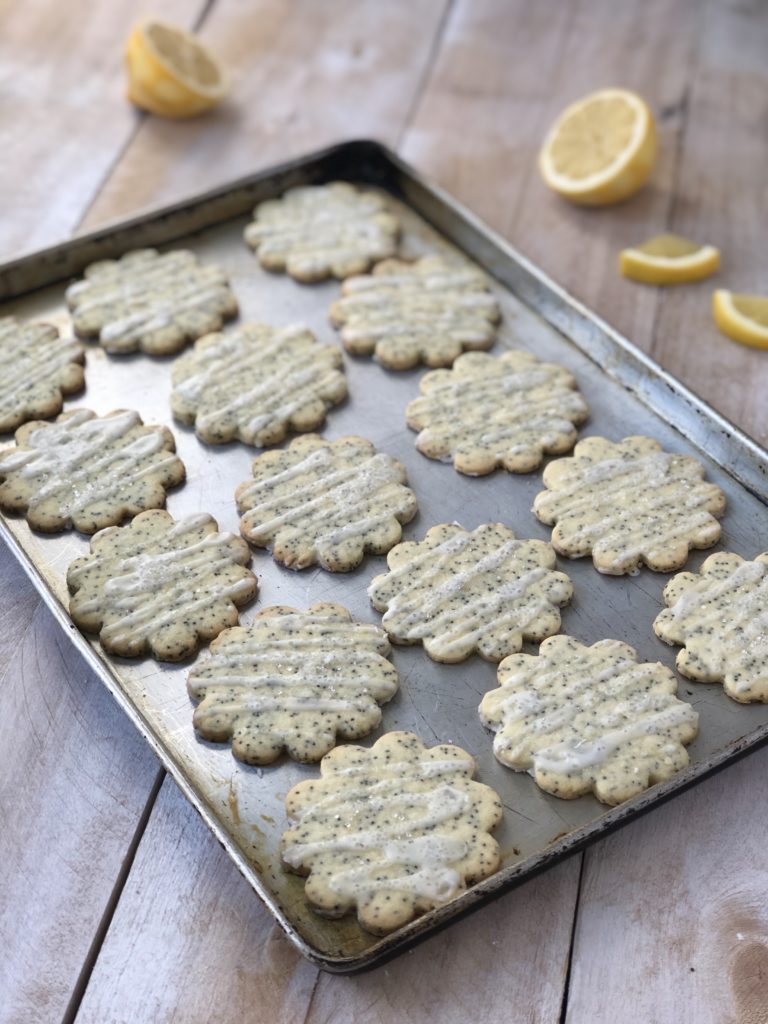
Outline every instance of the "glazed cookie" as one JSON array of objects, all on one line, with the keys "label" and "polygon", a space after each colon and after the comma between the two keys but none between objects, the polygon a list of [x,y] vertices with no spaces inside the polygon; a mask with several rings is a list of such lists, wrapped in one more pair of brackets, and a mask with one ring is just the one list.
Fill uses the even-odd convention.
[{"label": "glazed cookie", "polygon": [[122,354],[140,350],[150,355],[167,355],[179,351],[185,344],[221,327],[223,321],[237,314],[237,302],[223,271],[215,266],[201,266],[192,252],[180,249],[160,255],[154,248],[131,251],[120,259],[96,262],[86,268],[84,278],[67,288],[66,297],[76,333],[84,338],[97,338],[107,352]]},{"label": "glazed cookie", "polygon": [[492,788],[472,780],[475,766],[472,757],[459,747],[444,745],[426,748],[412,732],[387,733],[369,749],[353,746],[337,747],[321,760],[321,778],[301,781],[286,796],[286,811],[295,824],[284,833],[280,849],[286,869],[309,876],[304,891],[311,908],[325,916],[338,919],[356,906],[359,925],[375,934],[384,935],[408,923],[417,915],[447,902],[463,891],[468,884],[487,878],[498,869],[500,858],[497,842],[488,834],[502,818],[502,803]]},{"label": "glazed cookie", "polygon": [[317,564],[332,572],[348,572],[361,562],[365,552],[383,555],[401,539],[401,524],[409,522],[418,510],[415,495],[406,485],[406,474],[401,462],[376,450],[369,440],[352,436],[329,442],[314,434],[296,438],[286,449],[262,454],[253,463],[253,480],[242,483],[235,492],[243,536],[257,547],[271,547],[275,560],[290,568],[300,569]]},{"label": "glazed cookie", "polygon": [[269,271],[286,271],[295,279],[304,283],[316,282],[331,276],[342,278],[365,271],[373,262],[392,255],[396,250],[400,224],[380,194],[370,191],[364,191],[344,182],[336,182],[325,185],[299,187],[289,190],[281,198],[260,203],[254,210],[254,221],[246,227],[244,236],[248,245],[256,251],[261,265]]},{"label": "glazed cookie", "polygon": [[760,555],[753,561],[746,561],[735,553],[717,552],[703,562],[700,573],[681,573],[670,580],[664,590],[664,597],[668,607],[659,614],[653,625],[654,631],[665,643],[683,645],[676,662],[679,671],[686,677],[701,682],[722,682],[726,695],[741,703],[768,702],[768,552]]},{"label": "glazed cookie", "polygon": [[340,605],[317,603],[305,611],[279,606],[261,611],[250,626],[224,630],[211,645],[212,657],[189,672],[188,689],[193,700],[200,702],[194,713],[193,725],[202,738],[219,743],[231,739],[233,756],[244,763],[262,765],[274,762],[285,748],[291,758],[303,762],[317,761],[336,745],[337,737],[355,740],[373,731],[381,722],[380,704],[391,700],[398,687],[397,672],[386,657],[391,649],[383,629],[352,620],[349,612]]},{"label": "glazed cookie", "polygon": [[341,354],[335,346],[318,344],[310,331],[303,327],[273,328],[263,324],[246,324],[227,334],[211,334],[199,340],[193,349],[175,361],[172,371],[173,390],[171,402],[174,418],[194,426],[199,439],[215,445],[237,439],[260,448],[281,442],[289,430],[302,431],[313,430],[323,423],[328,408],[341,402],[348,395]]},{"label": "glazed cookie", "polygon": [[383,614],[383,624],[393,641],[404,644],[423,642],[426,653],[436,661],[449,663],[462,661],[475,652],[493,662],[521,649],[524,640],[539,641],[560,629],[559,607],[570,601],[573,589],[569,577],[555,570],[556,560],[552,547],[541,540],[518,540],[511,529],[501,524],[485,524],[470,532],[457,525],[432,526],[423,541],[399,544],[388,555],[389,572],[374,578],[368,591],[373,606]]},{"label": "glazed cookie", "polygon": [[149,653],[159,661],[179,661],[195,654],[200,640],[209,641],[226,628],[238,624],[237,608],[252,599],[258,590],[256,576],[246,567],[251,557],[246,543],[231,533],[219,533],[216,521],[205,513],[176,521],[164,510],[149,510],[135,517],[128,526],[103,529],[91,539],[90,554],[75,560],[68,569],[67,581],[71,594],[70,613],[74,622],[85,632],[98,634],[103,650],[115,655],[137,657]]},{"label": "glazed cookie", "polygon": [[635,650],[623,642],[603,639],[588,648],[571,637],[561,635],[544,640],[537,655],[517,654],[506,658],[498,668],[499,687],[486,694],[478,708],[483,724],[494,731],[494,753],[500,762],[518,771],[528,771],[544,791],[567,800],[592,792],[603,803],[615,805],[670,777],[689,763],[685,746],[694,740],[698,729],[698,714],[692,707],[676,697],[677,683],[673,673],[660,663],[637,663]]},{"label": "glazed cookie", "polygon": [[0,451],[0,507],[6,510],[25,513],[31,527],[46,532],[58,532],[72,527],[89,534],[151,508],[165,505],[166,489],[183,481],[185,477],[184,464],[175,454],[173,434],[165,426],[144,426],[138,412],[119,410],[100,417],[90,410],[80,409],[63,413],[52,423],[34,421],[21,426],[15,434],[17,447]]},{"label": "glazed cookie", "polygon": [[22,324],[12,317],[0,318],[0,364],[4,367],[0,379],[0,432],[9,432],[30,419],[53,417],[62,410],[63,396],[82,390],[84,383],[84,351],[82,346],[73,340],[60,337],[58,329],[52,325],[36,323]]},{"label": "glazed cookie", "polygon": [[348,278],[342,286],[342,297],[331,307],[330,318],[347,350],[356,355],[373,355],[380,364],[390,369],[403,370],[421,363],[435,367],[450,366],[464,349],[488,349],[493,343],[500,314],[498,304],[489,291],[486,277],[473,266],[452,264],[438,256],[427,256],[413,263],[390,259],[378,264],[371,275]]},{"label": "glazed cookie", "polygon": [[594,436],[577,443],[573,457],[554,461],[547,466],[542,477],[548,490],[538,493],[534,502],[534,513],[544,524],[556,524],[551,541],[557,551],[574,559],[592,552],[594,565],[602,573],[619,575],[636,571],[642,562],[654,571],[669,572],[684,565],[691,548],[706,548],[717,542],[721,533],[718,518],[725,510],[725,496],[718,486],[704,481],[704,467],[693,457],[664,452],[656,440],[636,435],[616,443]]},{"label": "glazed cookie", "polygon": [[574,376],[558,365],[539,362],[535,356],[522,351],[510,351],[497,358],[481,352],[472,352],[459,356],[451,370],[437,370],[422,377],[420,385],[422,395],[407,406],[406,415],[408,426],[420,432],[416,441],[417,449],[430,458],[453,462],[457,471],[471,475],[484,475],[501,466],[510,472],[523,473],[538,468],[545,454],[561,453],[570,450],[576,441],[576,426],[588,417],[588,406],[578,391]]}]

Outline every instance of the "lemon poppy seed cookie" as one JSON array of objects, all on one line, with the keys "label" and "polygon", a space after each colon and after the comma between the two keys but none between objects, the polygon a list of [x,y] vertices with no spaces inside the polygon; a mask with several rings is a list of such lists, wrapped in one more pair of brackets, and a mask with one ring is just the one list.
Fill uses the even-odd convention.
[{"label": "lemon poppy seed cookie", "polygon": [[316,564],[332,572],[346,572],[358,566],[365,553],[384,554],[402,538],[401,524],[411,521],[417,510],[416,497],[406,485],[405,471],[401,463],[387,454],[377,452],[372,443],[355,435],[330,442],[314,434],[296,438],[285,450],[265,452],[253,461],[253,480],[242,483],[235,492],[243,536],[255,546],[271,548],[275,560],[290,568],[301,569]]},{"label": "lemon poppy seed cookie", "polygon": [[161,661],[179,661],[195,653],[201,640],[207,641],[238,622],[238,608],[256,596],[257,578],[247,567],[251,555],[245,542],[231,533],[219,533],[216,521],[205,513],[176,521],[164,510],[151,510],[138,515],[126,527],[110,527],[97,533],[91,540],[90,554],[75,560],[67,571],[67,583],[71,593],[70,612],[74,622],[87,633],[97,633],[104,651],[126,657],[138,657],[147,653]]},{"label": "lemon poppy seed cookie", "polygon": [[374,578],[368,591],[373,606],[383,614],[383,625],[394,642],[408,644],[423,642],[426,653],[437,662],[460,662],[476,651],[487,660],[498,661],[521,648],[524,640],[539,641],[560,629],[559,607],[570,601],[573,589],[569,577],[556,570],[555,553],[550,545],[539,540],[518,540],[511,529],[501,524],[485,524],[470,532],[457,525],[444,524],[430,528],[423,541],[399,544],[388,555],[389,572]]},{"label": "lemon poppy seed cookie", "polygon": [[31,527],[46,532],[58,532],[73,526],[84,533],[91,533],[148,509],[165,505],[166,489],[182,482],[185,477],[184,465],[175,453],[175,444],[172,432],[163,426],[144,425],[138,413],[130,410],[119,410],[100,417],[85,408],[62,413],[53,423],[34,421],[19,428],[16,433],[16,447],[0,451],[0,508],[25,513]]},{"label": "lemon poppy seed cookie", "polygon": [[664,598],[668,607],[658,615],[653,625],[655,633],[667,643],[684,646],[677,656],[677,668],[685,677],[701,682],[722,682],[725,693],[738,702],[768,702],[768,551],[750,562],[731,552],[715,552],[704,561],[699,573],[682,573],[675,576],[664,589]]},{"label": "lemon poppy seed cookie", "polygon": [[516,654],[505,659],[498,668],[499,687],[486,694],[479,708],[481,722],[495,732],[494,753],[500,762],[518,771],[528,771],[544,791],[568,800],[592,792],[604,803],[616,805],[669,777],[689,764],[685,745],[691,743],[698,731],[698,712],[676,697],[677,683],[673,673],[660,663],[638,663],[635,649],[617,640],[601,640],[588,648],[569,636],[554,636],[542,642],[538,655]]},{"label": "lemon poppy seed cookie", "polygon": [[428,256],[412,263],[392,258],[376,265],[371,275],[348,278],[342,285],[342,297],[331,307],[330,318],[347,350],[356,355],[373,355],[380,364],[388,369],[404,370],[421,363],[435,367],[450,366],[465,349],[488,349],[493,343],[500,312],[483,273],[471,265],[451,263],[439,256]]},{"label": "lemon poppy seed cookie", "polygon": [[83,338],[96,338],[109,353],[128,353],[140,350],[150,355],[167,355],[177,352],[189,341],[221,328],[223,321],[237,314],[237,302],[223,271],[215,265],[200,265],[192,251],[180,250],[159,254],[154,248],[131,251],[120,259],[99,261],[86,268],[84,278],[67,288],[66,297],[76,333]]},{"label": "lemon poppy seed cookie", "polygon": [[254,210],[254,221],[246,227],[244,236],[247,244],[256,251],[260,264],[269,271],[286,271],[296,280],[305,283],[319,281],[331,276],[341,278],[364,272],[373,262],[392,255],[396,250],[400,224],[379,193],[362,190],[342,181],[324,185],[299,187],[289,190],[281,198],[260,203]]},{"label": "lemon poppy seed cookie", "polygon": [[81,391],[84,385],[84,351],[82,345],[70,339],[60,337],[58,329],[53,325],[37,323],[22,324],[12,317],[0,318],[0,359],[3,369],[0,379],[0,432],[11,431],[27,420],[52,417],[62,410],[63,396]]},{"label": "lemon poppy seed cookie", "polygon": [[656,440],[636,435],[616,443],[594,436],[577,443],[573,456],[549,463],[542,478],[547,489],[536,496],[533,509],[540,521],[554,526],[551,543],[559,553],[575,558],[592,553],[594,565],[600,572],[617,575],[633,572],[643,563],[655,571],[668,572],[683,566],[692,548],[706,548],[717,542],[721,533],[718,518],[725,510],[725,497],[720,487],[704,481],[704,468],[695,458],[663,451]]},{"label": "lemon poppy seed cookie", "polygon": [[452,461],[459,472],[471,475],[484,475],[500,467],[515,473],[529,472],[539,466],[545,454],[562,453],[572,448],[576,440],[576,426],[588,417],[588,406],[578,391],[574,377],[561,366],[539,362],[535,356],[521,351],[510,351],[497,358],[481,352],[472,352],[459,356],[451,370],[438,370],[424,375],[420,383],[421,395],[407,406],[406,415],[408,426],[420,432],[416,441],[417,449],[430,458]]},{"label": "lemon poppy seed cookie", "polygon": [[337,747],[321,760],[321,778],[302,781],[287,794],[285,810],[294,823],[283,835],[280,847],[285,868],[308,877],[304,891],[311,908],[325,916],[337,919],[356,907],[359,925],[375,934],[384,935],[408,923],[417,915],[447,902],[462,892],[468,884],[487,878],[499,868],[499,846],[489,834],[501,821],[503,804],[491,788],[472,779],[475,766],[472,757],[457,746],[443,745],[427,748],[412,732],[385,733],[370,749],[353,746]]},{"label": "lemon poppy seed cookie", "polygon": [[391,649],[384,631],[373,625],[353,621],[348,611],[340,605],[317,603],[306,611],[280,606],[263,609],[249,626],[226,629],[211,645],[211,657],[191,670],[188,680],[189,694],[198,703],[193,720],[196,731],[206,740],[220,742],[231,739],[233,756],[246,763],[262,765],[273,762],[285,748],[291,758],[303,762],[317,761],[336,745],[337,738],[356,739],[369,734],[381,722],[380,704],[393,698],[399,679],[393,665],[386,659]]},{"label": "lemon poppy seed cookie", "polygon": [[208,443],[222,443],[237,439],[257,447],[280,443],[289,431],[312,431],[323,423],[328,409],[344,400],[348,392],[341,354],[335,346],[318,344],[309,329],[297,326],[278,329],[262,324],[246,324],[226,334],[212,334],[198,340],[193,349],[179,357],[173,365],[171,406],[175,418],[194,427],[199,438]]}]

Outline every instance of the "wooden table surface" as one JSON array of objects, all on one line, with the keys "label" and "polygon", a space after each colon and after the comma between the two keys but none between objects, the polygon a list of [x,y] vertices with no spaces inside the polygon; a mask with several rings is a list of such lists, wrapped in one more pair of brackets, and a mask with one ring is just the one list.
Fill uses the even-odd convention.
[{"label": "wooden table surface", "polygon": [[[721,287],[768,292],[768,7],[763,0],[388,0],[170,0],[154,6],[169,20],[197,29],[234,74],[232,98],[221,110],[191,122],[171,122],[139,114],[123,98],[121,43],[146,4],[3,0],[0,4],[1,260],[45,246],[106,222],[207,188],[333,141],[360,136],[381,138],[488,222],[577,296],[762,444],[768,441],[768,354],[745,349],[718,335],[708,312],[712,282],[666,290],[632,284],[616,275],[617,251],[654,233],[670,229],[722,247]],[[69,645],[6,550],[0,551],[0,1021],[14,1024],[251,1021],[272,1024],[338,1022],[670,1022],[768,1022],[768,878],[766,844],[768,750],[763,749],[381,968],[353,979],[323,974],[298,956],[103,687]],[[622,207],[597,212],[570,207],[545,189],[535,167],[535,154],[549,122],[568,101],[605,84],[636,88],[656,112],[661,152],[652,184]]]}]

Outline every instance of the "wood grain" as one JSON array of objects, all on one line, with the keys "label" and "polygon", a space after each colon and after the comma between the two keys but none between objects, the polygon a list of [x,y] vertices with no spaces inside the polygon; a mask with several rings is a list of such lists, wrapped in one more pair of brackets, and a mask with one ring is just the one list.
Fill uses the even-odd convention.
[{"label": "wood grain", "polygon": [[[0,79],[3,83],[2,139],[4,156],[0,165],[0,201],[3,209],[2,260],[61,241],[73,232],[143,118],[124,98],[123,46],[131,26],[147,7],[139,0],[113,0],[108,4],[94,4],[84,0],[30,0],[22,4],[4,0],[0,5]],[[164,18],[191,27],[205,6],[204,0],[166,0],[163,5]]]},{"label": "wood grain", "polygon": [[425,69],[448,0],[392,0],[384,5],[377,0],[344,0],[321,4],[306,0],[219,0],[206,20],[201,35],[234,77],[230,101],[205,117],[184,123],[147,117],[87,216],[84,226],[88,228],[143,207],[160,205],[344,138],[375,137],[393,143],[402,128]]},{"label": "wood grain", "polygon": [[4,639],[0,648],[0,750],[3,756],[0,777],[0,940],[0,1021],[49,1024],[63,1016],[104,911],[158,770],[156,760],[104,688],[82,662],[7,551],[0,552],[0,622]]},{"label": "wood grain", "polygon": [[[438,181],[571,292],[644,348],[650,347],[658,297],[655,289],[641,288],[619,278],[617,270],[619,249],[664,228],[668,220],[685,107],[683,102],[695,55],[696,0],[627,0],[619,5],[607,0],[582,0],[569,4],[459,0],[446,30],[445,41],[402,147],[403,155]],[[566,104],[595,89],[616,84],[639,90],[659,116],[660,155],[652,183],[625,204],[601,210],[580,208],[561,199],[544,186],[537,169],[537,154],[547,129]]]},{"label": "wood grain", "polygon": [[764,748],[587,851],[575,939],[566,1023],[617,1021],[619,1007],[631,1007],[631,1019],[656,1024],[672,1021],[695,1021],[699,1024],[764,1024],[768,1019],[768,873],[762,824],[768,817],[768,792],[763,782],[768,770],[768,751]]},{"label": "wood grain", "polygon": [[720,334],[713,322],[710,303],[713,287],[724,287],[739,292],[768,294],[768,243],[765,230],[768,201],[768,178],[754,169],[768,166],[768,132],[744,128],[768,124],[768,6],[761,3],[709,3],[703,18],[700,51],[687,96],[688,115],[671,220],[672,230],[721,247],[724,266],[717,277],[693,286],[663,289],[651,353],[658,361],[762,444],[768,444],[768,353],[743,347]]},{"label": "wood grain", "polygon": [[576,898],[580,859],[576,856],[425,942],[419,947],[376,971],[347,979],[321,974],[306,1024],[391,1024],[418,1024],[429,1020],[445,1024],[464,1024],[468,1021],[503,1021],[507,1024],[555,1024],[559,1019],[570,945],[571,925]]},{"label": "wood grain", "polygon": [[247,1019],[257,1005],[261,1021],[314,1024],[364,1021],[368,1024],[438,1020],[451,1024],[470,1020],[481,988],[485,1015],[507,1020],[506,1009],[527,1002],[532,970],[536,977],[536,1005],[514,1018],[514,1022],[557,1021],[565,976],[580,859],[572,859],[428,941],[379,970],[350,979],[319,973],[296,953],[171,781],[166,780],[78,1014],[78,1024],[120,1024],[145,1020],[204,1024],[215,1006],[217,1020]]},{"label": "wood grain", "polygon": [[155,1021],[167,1024],[207,1024],[211,1021],[303,1022],[319,972],[296,952],[198,816],[170,779],[166,779],[91,978],[77,1017],[78,1024],[126,1024]]},{"label": "wood grain", "polygon": [[[115,0],[111,5],[1,2],[0,69],[6,101],[0,111],[6,158],[0,170],[4,258],[53,242],[76,230],[189,194],[331,141],[360,135],[381,137],[461,199],[568,288],[761,441],[768,441],[767,354],[750,352],[718,336],[709,318],[710,283],[665,291],[624,282],[615,271],[618,249],[667,227],[722,246],[725,266],[714,283],[740,290],[768,290],[765,240],[768,11],[760,0],[580,0],[531,4],[521,0],[325,0],[167,0],[162,16],[188,26],[202,19],[202,35],[234,72],[234,94],[226,106],[194,122],[169,122],[137,114],[123,99],[122,45],[131,23],[145,9],[135,0]],[[4,550],[0,552],[0,886],[0,1023],[60,1021],[109,923],[77,1020],[91,1022],[266,1020],[271,1022],[485,1020],[558,1022],[579,862],[569,861],[371,974],[349,979],[321,975],[297,956],[172,783],[166,781],[122,894],[118,882],[158,772],[154,760],[112,701],[66,644],[31,587]],[[766,1023],[768,936],[765,859],[761,843],[768,752],[763,750],[588,851],[567,1002],[568,1024],[626,1020]],[[586,91],[609,83],[635,87],[649,99],[658,117],[662,151],[652,185],[627,203],[605,211],[578,210],[547,192],[534,162],[544,132],[562,105]]]}]

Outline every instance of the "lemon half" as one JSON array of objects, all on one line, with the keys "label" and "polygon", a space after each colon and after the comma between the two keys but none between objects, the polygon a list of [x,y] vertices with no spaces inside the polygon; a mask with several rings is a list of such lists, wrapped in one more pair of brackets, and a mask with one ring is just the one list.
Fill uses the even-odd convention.
[{"label": "lemon half", "polygon": [[128,81],[127,96],[136,106],[155,114],[170,117],[190,117],[212,108],[225,96],[228,86],[226,77],[219,63],[194,35],[173,25],[153,19],[144,19],[135,26],[130,35],[126,47],[126,62]]},{"label": "lemon half", "polygon": [[554,191],[576,203],[599,206],[620,202],[635,193],[647,180],[653,168],[656,155],[656,136],[654,120],[649,107],[639,95],[627,90],[612,88],[593,93],[566,108],[550,130],[539,155],[539,166],[545,181]]},{"label": "lemon half", "polygon": [[717,271],[720,265],[720,254],[718,249],[710,245],[701,245],[676,234],[662,234],[639,246],[625,249],[620,253],[619,263],[620,271],[626,277],[642,282],[656,284],[671,284],[695,281],[705,278]]},{"label": "lemon half", "polygon": [[750,347],[768,349],[768,296],[740,294],[720,289],[713,293],[712,306],[714,318],[719,329],[730,338]]}]

